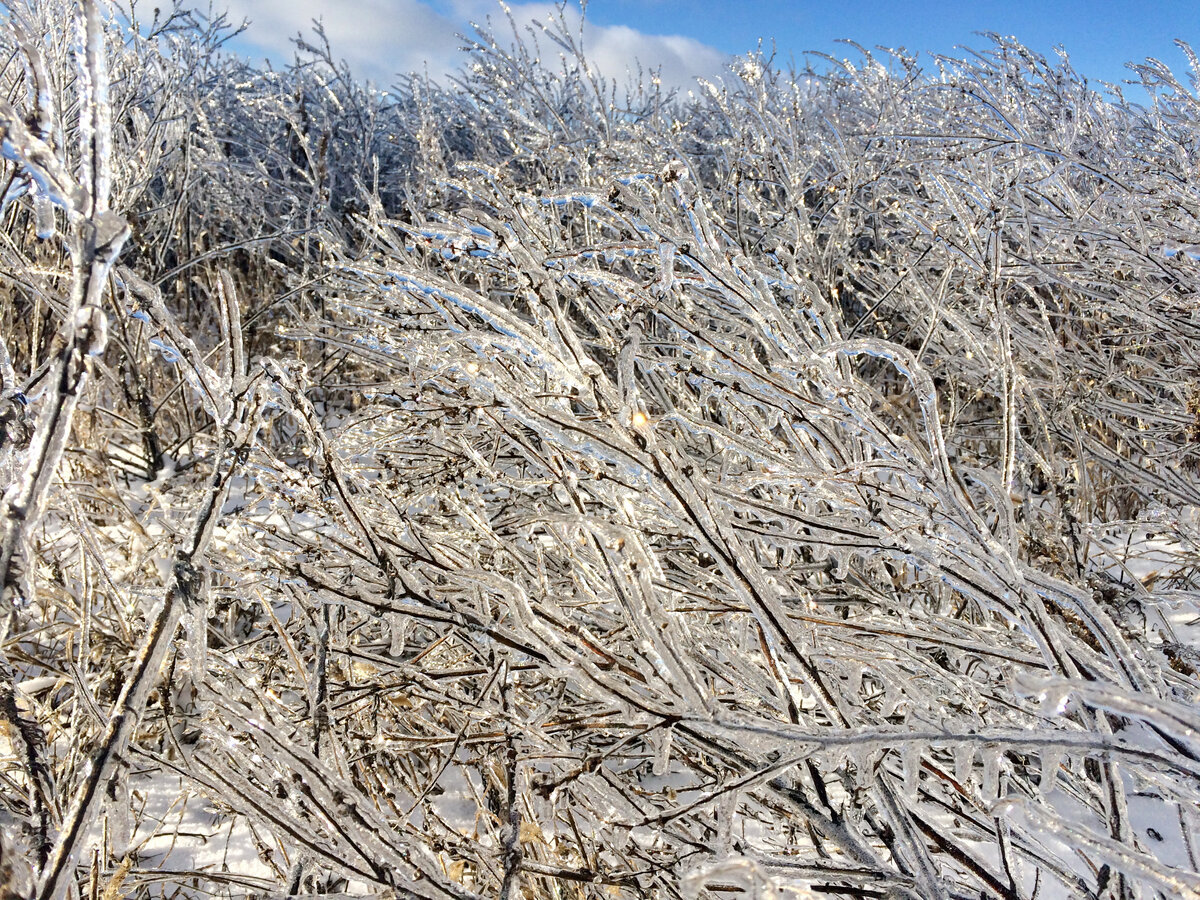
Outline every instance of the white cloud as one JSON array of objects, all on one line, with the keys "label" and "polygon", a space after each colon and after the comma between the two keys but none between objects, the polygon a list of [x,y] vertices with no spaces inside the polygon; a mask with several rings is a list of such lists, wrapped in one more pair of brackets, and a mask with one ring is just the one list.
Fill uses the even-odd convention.
[{"label": "white cloud", "polygon": [[437,76],[458,66],[460,59],[458,34],[464,30],[459,23],[440,14],[429,6],[416,0],[227,0],[231,20],[249,19],[251,24],[241,43],[274,60],[289,60],[292,53],[291,39],[300,33],[310,38],[313,20],[321,19],[335,56],[346,59],[355,73],[384,85],[389,84],[397,73],[428,70]]},{"label": "white cloud", "polygon": [[[251,26],[239,44],[249,52],[279,60],[291,58],[291,40],[299,31],[309,35],[312,20],[321,19],[335,55],[346,59],[357,74],[386,86],[398,73],[427,70],[436,77],[459,69],[465,61],[458,35],[472,33],[470,22],[482,23],[490,16],[500,44],[511,42],[511,30],[498,3],[493,0],[449,0],[448,15],[419,0],[226,0],[232,19],[250,18]],[[623,26],[600,26],[586,23],[582,32],[586,58],[604,75],[624,87],[630,72],[660,70],[664,85],[689,89],[697,76],[711,78],[723,74],[728,56],[694,39],[679,35],[653,35]],[[557,15],[556,4],[535,2],[511,5],[512,16],[521,28],[531,22],[540,24]],[[556,65],[559,49],[543,37],[538,43],[546,63]],[[566,24],[578,34],[579,14],[575,7],[567,7]]]},{"label": "white cloud", "polygon": [[724,74],[729,60],[728,56],[694,39],[676,35],[659,36],[646,34],[624,26],[590,28],[587,55],[603,74],[622,84],[626,70],[636,73],[638,62],[645,68],[659,69],[662,82],[666,85],[686,89],[694,85],[696,77],[713,78]]}]

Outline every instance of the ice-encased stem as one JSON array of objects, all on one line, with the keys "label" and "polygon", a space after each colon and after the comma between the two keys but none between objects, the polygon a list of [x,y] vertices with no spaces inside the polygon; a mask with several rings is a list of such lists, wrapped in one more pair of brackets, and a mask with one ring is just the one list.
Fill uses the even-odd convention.
[{"label": "ice-encased stem", "polygon": [[47,379],[48,388],[41,401],[41,411],[24,466],[0,502],[0,612],[10,609],[17,575],[13,563],[40,518],[42,506],[64,451],[78,402],[88,375],[87,357],[102,353],[107,339],[107,317],[100,305],[108,274],[129,232],[126,222],[108,210],[109,124],[107,70],[104,59],[99,13],[93,0],[81,0],[84,29],[89,36],[83,62],[85,90],[83,117],[99,128],[84,164],[90,171],[91,191],[75,182],[63,161],[38,135],[34,135],[11,107],[0,102],[0,148],[4,156],[20,164],[38,185],[39,193],[63,208],[74,225],[71,232],[72,286],[63,321],[64,341]]},{"label": "ice-encased stem", "polygon": [[63,823],[59,838],[39,879],[37,893],[38,900],[62,900],[72,882],[71,869],[85,838],[104,804],[103,787],[114,776],[145,707],[147,697],[170,650],[182,615],[197,605],[203,588],[199,566],[213,536],[239,459],[252,443],[257,429],[250,422],[251,412],[235,442],[222,441],[207,491],[185,539],[175,553],[165,597],[151,619],[137,655],[111,713],[106,729]]}]

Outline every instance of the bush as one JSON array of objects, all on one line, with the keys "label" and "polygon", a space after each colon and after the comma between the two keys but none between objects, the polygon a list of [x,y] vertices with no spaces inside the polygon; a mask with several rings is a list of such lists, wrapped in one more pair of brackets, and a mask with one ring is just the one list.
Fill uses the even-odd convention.
[{"label": "bush", "polygon": [[[784,71],[755,54],[687,100],[648,83],[624,96],[590,72],[566,19],[509,47],[485,29],[449,87],[409,78],[386,96],[357,85],[318,36],[284,72],[258,72],[222,54],[229,27],[179,8],[147,25],[129,14],[108,24],[84,1],[81,50],[69,40],[67,3],[12,3],[6,93],[30,98],[0,112],[5,137],[3,283],[5,608],[0,862],[12,896],[385,892],[424,897],[784,897],[1162,897],[1200,894],[1195,550],[1197,421],[1196,97],[1157,62],[1133,68],[1152,98],[1140,107],[1007,39],[928,74],[902,53],[868,52],[817,71]],[[543,68],[541,43],[561,50],[560,70]]]}]

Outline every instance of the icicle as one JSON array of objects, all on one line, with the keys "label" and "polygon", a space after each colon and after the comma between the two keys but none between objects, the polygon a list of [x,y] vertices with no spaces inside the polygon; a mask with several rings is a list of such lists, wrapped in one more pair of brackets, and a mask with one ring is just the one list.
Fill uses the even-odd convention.
[{"label": "icicle", "polygon": [[400,658],[403,654],[405,649],[407,633],[407,617],[400,613],[386,613],[386,619],[390,640],[388,654],[394,659]]},{"label": "icicle", "polygon": [[919,787],[919,775],[921,763],[921,747],[913,742],[903,746],[901,753],[902,772],[904,793],[905,797],[915,800]]},{"label": "icicle", "polygon": [[208,638],[207,633],[208,599],[204,591],[182,618],[187,638],[187,655],[192,683],[197,687],[197,692],[207,677],[208,659]]},{"label": "icicle", "polygon": [[716,809],[717,823],[717,830],[716,839],[713,850],[716,855],[723,856],[731,854],[733,842],[733,827],[739,800],[739,790],[729,790],[723,794]]},{"label": "icicle", "polygon": [[113,858],[120,859],[127,853],[133,836],[132,812],[130,808],[130,800],[126,783],[127,773],[122,773],[110,783],[106,796],[106,827],[108,839],[108,849]]},{"label": "icicle", "polygon": [[37,237],[42,240],[52,239],[56,233],[56,225],[55,221],[53,203],[50,197],[38,189],[33,196],[33,202],[35,217],[35,229]]},{"label": "icicle", "polygon": [[660,275],[659,290],[664,294],[668,293],[674,286],[674,275],[675,245],[668,241],[661,241],[659,245],[660,261]]},{"label": "icicle", "polygon": [[846,695],[857,700],[862,691],[864,667],[860,662],[854,659],[848,659],[843,662],[842,667],[843,676],[846,682],[845,687]]},{"label": "icicle", "polygon": [[1000,797],[1000,780],[1002,753],[999,748],[989,745],[983,751],[983,771],[981,787],[981,793],[985,799],[992,799]]},{"label": "icicle", "polygon": [[858,787],[866,792],[874,789],[875,781],[875,763],[873,750],[868,746],[861,749],[856,749],[852,751],[849,757],[855,767]]},{"label": "icicle", "polygon": [[533,819],[537,822],[542,829],[544,835],[548,836],[553,833],[555,825],[555,806],[558,796],[558,791],[549,789],[545,784],[552,782],[553,778],[549,774],[534,776],[539,779],[546,779],[543,783],[531,785],[532,789],[529,794],[532,806]]},{"label": "icicle", "polygon": [[669,772],[672,737],[672,729],[667,727],[658,729],[653,732],[654,756],[652,772],[656,776],[664,776]]},{"label": "icicle", "polygon": [[1039,785],[1039,790],[1043,796],[1050,794],[1055,788],[1058,772],[1062,763],[1063,755],[1061,749],[1054,747],[1046,747],[1041,754],[1041,775]]},{"label": "icicle", "polygon": [[953,754],[953,759],[955,778],[959,783],[965,786],[971,777],[974,764],[974,745],[970,742],[961,742],[954,747]]}]

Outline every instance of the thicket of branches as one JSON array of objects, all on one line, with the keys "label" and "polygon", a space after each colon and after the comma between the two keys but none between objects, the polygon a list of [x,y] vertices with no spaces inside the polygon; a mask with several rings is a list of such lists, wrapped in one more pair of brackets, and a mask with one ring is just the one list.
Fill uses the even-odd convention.
[{"label": "thicket of branches", "polygon": [[[686,97],[603,82],[564,20],[536,33],[484,28],[447,86],[411,78],[384,95],[355,82],[318,35],[284,71],[255,70],[222,51],[232,29],[186,11],[98,10],[92,0],[10,0],[0,39],[0,426],[0,577],[0,879],[7,897],[371,894],[441,898],[661,897],[1200,898],[1200,697],[1196,552],[1200,423],[1200,65],[1185,85],[1155,60],[1133,68],[1151,100],[1138,106],[1009,40],[923,69],[904,54],[865,50],[800,73],[753,54]],[[253,874],[191,839],[220,830],[258,855]],[[202,813],[171,816],[147,800],[166,793]],[[162,857],[163,834],[193,855]]]}]

